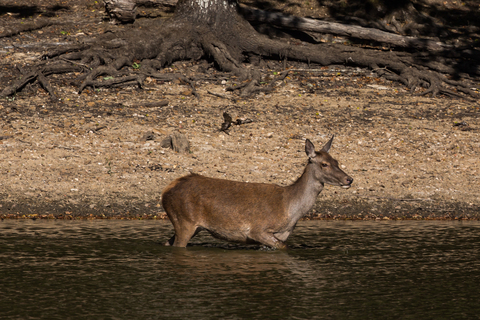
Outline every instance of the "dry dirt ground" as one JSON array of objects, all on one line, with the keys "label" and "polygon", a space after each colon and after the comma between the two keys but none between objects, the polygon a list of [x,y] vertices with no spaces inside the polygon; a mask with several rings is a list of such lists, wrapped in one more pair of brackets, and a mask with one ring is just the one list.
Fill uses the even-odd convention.
[{"label": "dry dirt ground", "polygon": [[[263,182],[288,185],[299,177],[306,162],[304,139],[309,138],[318,149],[335,133],[335,139],[330,152],[354,179],[353,187],[347,190],[327,185],[307,218],[338,219],[480,219],[480,136],[480,103],[445,97],[415,97],[398,84],[380,79],[369,71],[341,66],[316,67],[308,72],[307,65],[288,63],[289,75],[271,94],[259,94],[255,98],[240,100],[224,89],[231,83],[228,77],[222,78],[213,66],[203,63],[179,62],[164,70],[194,77],[199,71],[211,75],[212,81],[196,81],[195,86],[200,98],[193,96],[189,85],[177,81],[172,83],[149,80],[142,91],[134,87],[103,90],[91,88],[80,93],[62,77],[50,79],[60,99],[53,101],[41,87],[34,85],[13,97],[0,100],[0,218],[164,218],[165,214],[160,204],[161,191],[173,179],[194,172],[213,177],[252,182]],[[51,26],[9,38],[0,39],[1,85],[11,80],[7,71],[13,66],[33,63],[49,46],[86,37],[113,27],[101,20],[103,8],[92,1],[89,5],[79,4],[73,12],[59,10],[56,14],[71,15],[72,24]],[[161,146],[161,140],[175,132],[182,132],[190,141],[190,152],[182,154]],[[251,123],[235,125],[226,133],[219,131],[225,110],[235,119],[252,119]],[[264,69],[273,74],[283,70],[283,63],[271,62]],[[10,18],[5,14],[0,17],[8,22]]]}]

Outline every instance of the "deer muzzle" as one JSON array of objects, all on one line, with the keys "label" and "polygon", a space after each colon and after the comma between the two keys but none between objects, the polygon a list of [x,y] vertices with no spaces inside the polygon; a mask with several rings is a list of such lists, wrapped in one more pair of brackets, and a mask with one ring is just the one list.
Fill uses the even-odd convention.
[{"label": "deer muzzle", "polygon": [[342,188],[346,189],[350,188],[353,182],[353,178],[352,178],[349,176],[347,176],[343,185],[342,184]]}]

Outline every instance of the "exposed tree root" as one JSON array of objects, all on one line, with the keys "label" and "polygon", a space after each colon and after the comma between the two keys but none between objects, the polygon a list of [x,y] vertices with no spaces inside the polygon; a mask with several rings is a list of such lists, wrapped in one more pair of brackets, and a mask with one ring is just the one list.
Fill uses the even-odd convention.
[{"label": "exposed tree root", "polygon": [[[260,92],[268,92],[274,90],[277,83],[286,78],[287,72],[282,72],[266,86],[262,84],[262,75],[259,69],[252,66],[246,67],[245,61],[255,56],[303,61],[320,65],[342,64],[372,69],[380,76],[403,83],[413,94],[430,95],[444,94],[455,97],[480,98],[464,81],[453,81],[443,74],[423,63],[412,54],[391,52],[334,44],[291,44],[283,40],[272,39],[258,33],[237,11],[236,2],[229,2],[229,6],[217,11],[217,15],[227,17],[211,23],[212,16],[199,16],[192,13],[197,9],[179,4],[175,16],[170,20],[147,30],[131,30],[120,33],[101,35],[94,44],[69,46],[47,54],[43,57],[48,60],[2,91],[1,96],[7,96],[19,91],[28,83],[38,82],[52,96],[56,95],[45,76],[69,72],[83,72],[75,81],[78,85],[78,91],[82,92],[86,87],[105,88],[135,85],[141,88],[145,79],[151,77],[166,81],[179,79],[190,86],[194,95],[198,96],[192,82],[186,78],[178,75],[167,76],[157,71],[174,61],[188,59],[195,60],[211,57],[219,68],[236,76],[239,82],[227,90],[239,92],[240,97],[247,97]],[[416,92],[421,87],[427,90]]]},{"label": "exposed tree root", "polygon": [[31,31],[41,29],[50,25],[54,24],[53,22],[46,19],[40,19],[38,20],[30,23],[26,23],[21,25],[14,28],[4,30],[1,34],[0,32],[0,38],[6,37],[10,37],[22,33],[20,32],[24,32]]},{"label": "exposed tree root", "polygon": [[74,72],[78,72],[82,70],[82,68],[63,63],[53,65],[49,65],[37,66],[37,68],[27,73],[23,73],[19,80],[14,84],[5,88],[0,94],[0,96],[9,96],[14,94],[20,91],[28,84],[37,81],[53,98],[57,97],[55,93],[46,77],[53,74],[58,74]]}]

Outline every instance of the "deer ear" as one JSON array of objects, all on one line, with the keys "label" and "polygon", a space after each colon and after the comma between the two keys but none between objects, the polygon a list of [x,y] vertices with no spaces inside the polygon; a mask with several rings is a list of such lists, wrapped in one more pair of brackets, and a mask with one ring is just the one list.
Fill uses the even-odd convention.
[{"label": "deer ear", "polygon": [[313,143],[308,139],[306,139],[305,146],[305,151],[306,153],[309,158],[313,158],[317,155],[316,154]]},{"label": "deer ear", "polygon": [[334,136],[334,134],[331,139],[323,146],[322,150],[328,153],[329,149],[330,151],[331,146]]}]

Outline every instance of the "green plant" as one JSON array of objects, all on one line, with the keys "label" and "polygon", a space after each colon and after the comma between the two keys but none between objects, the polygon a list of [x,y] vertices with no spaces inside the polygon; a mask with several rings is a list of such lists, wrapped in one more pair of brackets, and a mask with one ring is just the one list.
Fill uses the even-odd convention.
[{"label": "green plant", "polygon": [[110,160],[109,161],[107,157],[106,162],[106,166],[108,170],[107,172],[110,176],[113,172],[112,171],[111,164],[112,164]]}]

